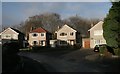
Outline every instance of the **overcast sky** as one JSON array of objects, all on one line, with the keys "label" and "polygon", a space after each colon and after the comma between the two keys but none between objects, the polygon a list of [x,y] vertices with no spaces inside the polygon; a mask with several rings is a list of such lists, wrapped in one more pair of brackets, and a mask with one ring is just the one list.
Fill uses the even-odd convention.
[{"label": "overcast sky", "polygon": [[3,2],[106,2],[115,1],[119,1],[117,0],[0,0]]},{"label": "overcast sky", "polygon": [[105,17],[109,10],[111,6],[111,3],[109,2],[2,2],[2,24],[5,25],[13,25],[18,24],[23,21],[24,21],[30,16],[36,15],[37,14],[41,14],[47,12],[52,12],[60,14],[62,19],[68,18],[68,17],[76,15],[76,14],[82,17],[87,18],[100,18],[100,19]]}]

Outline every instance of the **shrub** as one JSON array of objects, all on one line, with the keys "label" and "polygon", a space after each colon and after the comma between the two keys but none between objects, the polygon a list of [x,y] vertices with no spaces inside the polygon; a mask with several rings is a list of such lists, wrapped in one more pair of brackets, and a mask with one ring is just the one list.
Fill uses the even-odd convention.
[{"label": "shrub", "polygon": [[120,56],[120,49],[118,48],[116,49],[114,49],[114,51],[115,55],[116,55]]},{"label": "shrub", "polygon": [[15,42],[10,42],[12,43],[6,43],[2,45],[2,53],[4,54],[8,54],[6,55],[11,54],[17,54],[19,51],[19,47],[20,49],[19,43]]},{"label": "shrub", "polygon": [[106,47],[104,46],[100,46],[99,49],[100,54],[104,54],[106,50]]},{"label": "shrub", "polygon": [[81,48],[81,45],[80,44],[76,44],[75,43],[74,48],[79,49]]}]

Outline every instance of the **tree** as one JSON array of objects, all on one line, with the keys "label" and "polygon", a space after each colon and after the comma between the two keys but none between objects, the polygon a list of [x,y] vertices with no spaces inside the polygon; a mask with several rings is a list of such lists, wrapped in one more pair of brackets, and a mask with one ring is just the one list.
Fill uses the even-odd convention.
[{"label": "tree", "polygon": [[56,30],[59,24],[60,25],[61,25],[61,21],[62,22],[59,14],[55,13],[46,13],[42,14],[29,17],[24,23],[24,25],[22,25],[21,30],[22,28],[22,33],[23,31],[26,35],[27,37],[28,35],[28,34],[30,31],[39,27],[42,27],[49,31],[49,32],[54,33]]},{"label": "tree", "polygon": [[103,29],[103,35],[108,45],[115,48],[120,48],[120,1],[118,2],[114,2],[112,3],[112,7],[110,8],[109,13],[105,19],[104,18]]},{"label": "tree", "polygon": [[71,26],[79,32],[82,34],[80,35],[83,35],[87,37],[89,36],[88,31],[89,28],[90,30],[90,25],[91,25],[89,21],[89,20],[83,18],[77,15],[76,16],[72,16],[65,20],[64,21],[65,23]]},{"label": "tree", "polygon": [[41,15],[42,17],[42,23],[43,27],[49,31],[49,32],[54,33],[56,30],[58,26],[60,26],[62,22],[59,14],[55,13],[45,13]]}]

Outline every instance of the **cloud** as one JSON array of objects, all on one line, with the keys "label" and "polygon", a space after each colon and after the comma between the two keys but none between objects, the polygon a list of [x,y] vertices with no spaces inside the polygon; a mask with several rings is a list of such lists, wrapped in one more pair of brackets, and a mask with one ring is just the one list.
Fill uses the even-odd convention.
[{"label": "cloud", "polygon": [[48,12],[48,13],[51,12],[57,13],[61,15],[62,19],[68,18],[68,17],[76,15],[76,14],[82,16],[80,17],[91,18],[101,18],[105,17],[105,16],[108,11],[110,7],[110,4],[107,2],[103,2],[99,3],[98,1],[98,3],[94,2],[93,3],[89,2],[85,3],[87,2],[3,2],[3,23],[6,24],[14,24],[18,23],[18,25],[21,21],[25,21],[28,17],[33,16],[38,14],[42,14]]},{"label": "cloud", "polygon": [[23,9],[24,14],[27,14],[24,16],[31,16],[37,14],[42,14],[48,12],[53,12],[58,13],[63,10],[65,10],[63,9],[67,7],[65,5],[67,4],[61,3],[56,3],[52,2],[54,3],[48,2],[42,2],[44,3],[41,2],[39,3],[31,3],[31,5],[28,5],[30,6],[25,9]]}]

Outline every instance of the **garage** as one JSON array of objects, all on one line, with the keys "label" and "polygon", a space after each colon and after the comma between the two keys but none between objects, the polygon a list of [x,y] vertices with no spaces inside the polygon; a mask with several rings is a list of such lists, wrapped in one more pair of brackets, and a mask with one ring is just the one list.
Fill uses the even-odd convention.
[{"label": "garage", "polygon": [[82,41],[82,47],[88,49],[86,48],[90,48],[90,38],[83,38]]}]

